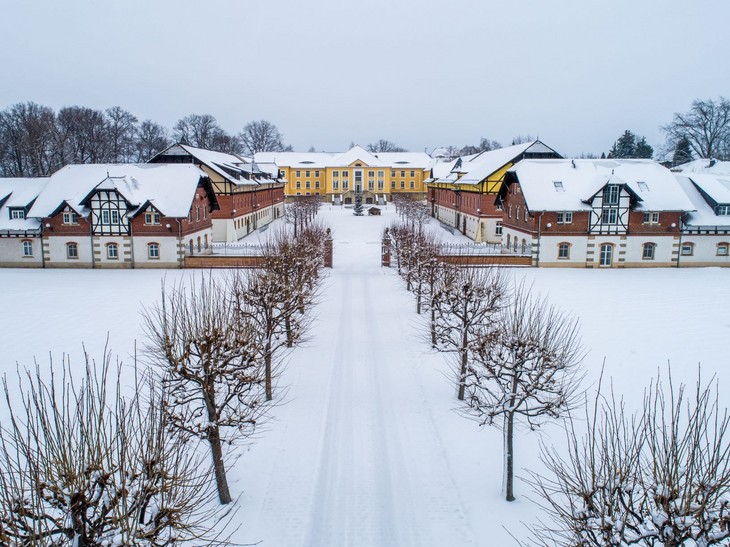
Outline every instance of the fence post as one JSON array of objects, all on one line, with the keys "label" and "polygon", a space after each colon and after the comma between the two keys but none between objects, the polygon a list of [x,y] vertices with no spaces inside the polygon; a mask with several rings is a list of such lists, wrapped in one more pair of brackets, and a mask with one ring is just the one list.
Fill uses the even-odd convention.
[{"label": "fence post", "polygon": [[386,227],[383,237],[382,244],[381,267],[390,267],[391,263],[391,243],[389,235],[389,231]]}]

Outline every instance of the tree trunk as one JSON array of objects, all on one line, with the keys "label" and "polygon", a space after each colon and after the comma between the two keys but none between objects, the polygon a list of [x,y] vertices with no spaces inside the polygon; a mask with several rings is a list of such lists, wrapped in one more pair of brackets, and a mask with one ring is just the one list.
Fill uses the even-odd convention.
[{"label": "tree trunk", "polygon": [[[468,352],[468,332],[466,325],[462,325],[463,330],[462,333],[462,339],[460,351],[460,368],[459,385],[458,400],[464,401],[465,395],[465,385],[467,368]],[[466,309],[468,304],[465,300],[464,307],[464,319],[466,316]],[[465,318],[463,322],[466,322]]]},{"label": "tree trunk", "polygon": [[291,324],[291,314],[287,313],[285,316],[285,326],[287,337],[287,347],[289,348],[293,347],[293,336]]},{"label": "tree trunk", "polygon": [[232,500],[227,482],[220,433],[219,426],[209,426],[208,431],[208,438],[211,448],[214,471],[220,504],[229,504]]},{"label": "tree trunk", "polygon": [[514,420],[514,412],[508,412],[505,418],[506,422],[505,433],[505,485],[506,501],[514,501],[514,484],[513,467],[514,463],[513,452],[514,447],[513,442]]}]

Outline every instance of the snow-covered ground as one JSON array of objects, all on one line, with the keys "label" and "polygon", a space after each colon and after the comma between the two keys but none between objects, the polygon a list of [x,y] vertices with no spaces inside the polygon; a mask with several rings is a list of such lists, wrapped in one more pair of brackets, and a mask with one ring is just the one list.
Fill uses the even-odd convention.
[{"label": "snow-covered ground", "polygon": [[[239,499],[237,542],[271,546],[512,545],[507,529],[519,537],[538,513],[526,487],[518,482],[516,503],[501,501],[501,433],[482,429],[457,414],[455,395],[445,357],[430,352],[412,299],[393,270],[379,267],[381,229],[396,218],[390,205],[381,217],[354,217],[349,209],[324,207],[319,217],[334,229],[334,267],[328,274],[309,340],[290,355],[282,381],[286,399],[275,409],[265,434],[240,451],[230,470],[233,490]],[[596,382],[603,361],[617,391],[636,403],[649,379],[670,361],[676,377],[692,382],[699,362],[706,376],[717,372],[723,387],[727,379],[727,345],[730,338],[730,270],[714,269],[598,270],[550,270],[514,269],[512,274],[528,279],[554,303],[581,317],[588,385]],[[141,337],[140,308],[158,298],[162,276],[170,282],[196,274],[190,271],[104,271],[0,270],[4,291],[4,312],[0,318],[0,372],[13,373],[17,363],[31,366],[34,355],[43,364],[52,350],[57,359],[64,352],[80,363],[82,341],[93,354],[101,352],[108,332],[112,350],[126,360],[134,351],[134,339]],[[522,430],[517,438],[516,468],[539,469],[536,435]],[[563,441],[558,426],[546,428],[546,440]],[[458,239],[434,224],[432,228],[450,239]]]}]

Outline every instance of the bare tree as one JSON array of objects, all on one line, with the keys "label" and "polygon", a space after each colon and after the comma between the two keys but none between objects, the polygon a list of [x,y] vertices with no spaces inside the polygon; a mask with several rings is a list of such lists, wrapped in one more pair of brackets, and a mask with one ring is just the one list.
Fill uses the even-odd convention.
[{"label": "bare tree", "polygon": [[220,126],[215,118],[209,114],[192,114],[180,119],[173,128],[173,139],[178,142],[200,148],[229,153],[240,153],[242,149],[240,141],[238,137],[229,135]]},{"label": "bare tree", "polygon": [[292,147],[286,147],[283,143],[283,136],[274,124],[266,120],[251,121],[245,125],[241,133],[239,133],[239,138],[243,145],[245,153],[252,156],[258,152],[267,152],[290,151]]},{"label": "bare tree", "polygon": [[495,140],[491,140],[482,136],[478,145],[467,145],[463,147],[459,150],[457,155],[461,156],[477,154],[481,152],[494,150],[502,147],[501,143]]},{"label": "bare tree", "polygon": [[54,155],[55,114],[52,109],[32,102],[14,104],[0,113],[0,175],[10,177],[33,177],[49,175],[63,165],[56,162]]},{"label": "bare tree", "polygon": [[75,377],[70,361],[64,358],[60,373],[50,364],[50,379],[37,363],[35,371],[19,372],[17,386],[3,378],[5,397],[11,415],[0,432],[0,544],[14,547],[40,545],[79,547],[105,545],[169,546],[188,544],[212,545],[219,542],[209,528],[214,520],[205,507],[213,492],[206,468],[166,425],[162,410],[164,398],[157,386],[140,381],[134,369],[122,379],[122,366],[114,365],[107,352],[99,363],[86,356],[81,378]]},{"label": "bare tree", "polygon": [[106,116],[108,127],[109,150],[108,155],[105,161],[116,163],[128,163],[134,161],[137,135],[137,118],[129,112],[118,106],[114,106],[106,110]]},{"label": "bare tree", "polygon": [[682,139],[687,139],[692,150],[700,158],[730,159],[730,101],[724,97],[720,97],[717,101],[710,99],[693,101],[692,106],[687,113],[675,113],[672,122],[662,128],[667,134],[669,144],[668,149],[673,150]]},{"label": "bare tree", "polygon": [[578,368],[584,354],[578,334],[578,321],[549,305],[546,299],[533,295],[530,289],[521,282],[507,299],[508,304],[499,310],[491,323],[483,323],[474,342],[466,377],[466,414],[478,421],[480,425],[496,425],[503,428],[505,469],[504,484],[507,501],[514,501],[514,429],[516,416],[525,420],[530,429],[537,429],[545,420],[558,418],[573,407],[581,378]]},{"label": "bare tree", "polygon": [[407,150],[397,145],[393,142],[385,139],[380,139],[374,143],[368,144],[366,150],[372,153],[391,152],[406,152]]},{"label": "bare tree", "polygon": [[219,281],[215,279],[213,273],[202,274],[199,282],[192,282],[188,289],[181,286],[167,290],[163,287],[161,301],[143,312],[145,329],[148,337],[146,353],[150,361],[160,371],[164,387],[169,394],[169,403],[165,409],[170,426],[185,434],[206,441],[210,449],[220,503],[225,504],[232,500],[226,476],[223,445],[252,436],[268,408],[264,400],[262,369],[254,326],[242,312],[234,299],[235,279]]},{"label": "bare tree", "polygon": [[59,110],[56,120],[56,136],[55,151],[57,155],[56,163],[60,165],[75,164],[102,163],[109,155],[110,146],[108,121],[102,111],[80,106],[69,106]]},{"label": "bare tree", "polygon": [[719,406],[717,380],[705,384],[699,378],[694,390],[687,390],[684,385],[675,385],[669,372],[666,385],[660,377],[645,391],[643,408],[639,412],[628,414],[623,401],[617,402],[613,392],[608,400],[598,393],[592,408],[585,410],[586,432],[582,435],[576,431],[576,422],[571,418],[566,422],[567,457],[556,449],[543,445],[540,455],[548,470],[547,476],[532,472],[528,480],[542,500],[549,522],[540,522],[533,530],[530,544],[548,546],[661,545],[673,547],[681,545],[726,545],[730,537],[730,438],[727,433],[730,422],[726,409]]},{"label": "bare tree", "polygon": [[512,140],[511,145],[515,145],[528,143],[533,141],[536,140],[532,135],[528,134],[526,135],[519,135],[515,136]]},{"label": "bare tree", "polygon": [[145,162],[147,161],[170,145],[170,140],[168,136],[167,131],[164,127],[150,120],[144,120],[139,126],[135,143],[135,162]]},{"label": "bare tree", "polygon": [[456,373],[459,400],[464,400],[467,380],[468,365],[471,359],[471,352],[485,325],[489,325],[495,314],[503,307],[506,290],[505,277],[503,271],[496,267],[469,268],[463,267],[440,270],[444,277],[438,285],[438,291],[433,298],[436,347],[439,351],[446,352],[455,357]]},{"label": "bare tree", "polygon": [[322,200],[320,195],[316,194],[308,196],[300,196],[294,201],[286,205],[284,216],[286,222],[292,224],[294,231],[294,237],[297,237],[300,232],[304,231],[306,226],[313,222],[321,206]]}]

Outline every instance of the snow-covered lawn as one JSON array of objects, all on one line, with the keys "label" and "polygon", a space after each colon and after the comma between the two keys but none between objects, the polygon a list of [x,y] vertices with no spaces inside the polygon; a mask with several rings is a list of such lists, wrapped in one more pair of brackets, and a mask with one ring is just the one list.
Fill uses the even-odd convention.
[{"label": "snow-covered lawn", "polygon": [[[309,340],[290,355],[282,381],[286,399],[275,409],[267,431],[254,443],[240,450],[230,472],[240,508],[237,541],[268,546],[503,545],[513,543],[505,528],[520,536],[538,513],[524,484],[517,484],[517,501],[510,504],[501,500],[501,433],[482,429],[458,415],[448,365],[441,355],[431,353],[422,338],[423,329],[411,297],[394,271],[379,267],[381,229],[396,218],[390,205],[381,217],[354,217],[348,209],[324,207],[319,217],[334,229],[334,266],[326,281]],[[515,269],[510,272],[531,282],[554,303],[581,317],[583,341],[589,352],[585,360],[586,384],[596,383],[603,361],[617,391],[636,403],[648,381],[670,361],[676,377],[693,382],[699,362],[706,377],[717,372],[723,388],[728,379],[728,342],[730,338],[730,269],[586,270]],[[0,270],[4,293],[4,312],[0,318],[0,372],[13,373],[17,363],[31,366],[34,355],[43,365],[51,350],[58,359],[64,352],[80,363],[81,343],[98,356],[109,332],[111,350],[126,360],[134,351],[134,340],[141,336],[140,308],[158,297],[163,276],[170,282],[196,274],[191,271],[104,271]],[[516,467],[538,469],[536,435],[522,431],[516,441]],[[559,427],[550,427],[545,434],[562,443]],[[450,239],[459,240],[434,224],[433,228]]]}]

